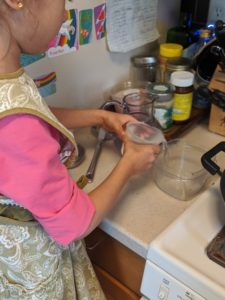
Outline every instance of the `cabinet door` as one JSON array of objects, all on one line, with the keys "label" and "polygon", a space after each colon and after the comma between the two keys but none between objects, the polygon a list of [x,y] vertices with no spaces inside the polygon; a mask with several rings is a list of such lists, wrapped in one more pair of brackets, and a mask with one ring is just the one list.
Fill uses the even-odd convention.
[{"label": "cabinet door", "polygon": [[120,282],[113,277],[108,273],[96,265],[94,264],[93,266],[95,270],[97,276],[104,292],[107,299],[108,300],[139,300],[140,296],[129,289]]},{"label": "cabinet door", "polygon": [[87,249],[89,256],[93,263],[108,273],[118,281],[130,290],[134,292],[135,294],[140,295],[140,289],[142,277],[144,269],[145,260],[116,240],[111,237],[107,234],[98,228],[93,232],[85,239],[86,243]]}]

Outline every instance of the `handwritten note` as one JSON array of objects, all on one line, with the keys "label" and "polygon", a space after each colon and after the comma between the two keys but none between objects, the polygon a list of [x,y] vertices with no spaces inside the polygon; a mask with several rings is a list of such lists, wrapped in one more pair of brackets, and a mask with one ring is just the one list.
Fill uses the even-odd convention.
[{"label": "handwritten note", "polygon": [[155,40],[159,37],[159,35],[156,27],[157,9],[158,0],[107,0],[106,19],[107,36],[107,40],[108,46],[110,51],[115,52],[126,52],[146,44]]}]

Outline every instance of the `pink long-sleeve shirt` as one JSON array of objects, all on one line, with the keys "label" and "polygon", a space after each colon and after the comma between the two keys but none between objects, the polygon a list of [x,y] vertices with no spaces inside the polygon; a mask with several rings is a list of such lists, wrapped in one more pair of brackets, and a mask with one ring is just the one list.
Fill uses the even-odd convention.
[{"label": "pink long-sleeve shirt", "polygon": [[95,209],[89,197],[84,191],[80,190],[70,176],[67,169],[61,162],[59,158],[60,150],[58,131],[44,121],[37,117],[25,114],[18,114],[0,119],[0,193],[12,199],[30,211],[38,222],[42,225],[45,230],[54,240],[63,245],[67,245],[73,240],[82,236],[89,226],[94,214]]}]

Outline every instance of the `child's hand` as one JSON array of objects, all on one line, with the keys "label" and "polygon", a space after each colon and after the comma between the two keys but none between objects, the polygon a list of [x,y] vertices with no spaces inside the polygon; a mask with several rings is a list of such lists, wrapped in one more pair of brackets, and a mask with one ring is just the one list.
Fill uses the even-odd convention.
[{"label": "child's hand", "polygon": [[127,164],[131,169],[132,175],[137,174],[145,171],[151,168],[160,151],[160,145],[154,145],[138,144],[134,143],[127,139],[125,139],[123,157],[124,160],[127,160]]},{"label": "child's hand", "polygon": [[107,131],[116,133],[118,137],[122,140],[124,140],[125,136],[125,127],[126,123],[133,121],[135,121],[137,120],[133,117],[127,114],[123,114],[106,111],[105,112],[104,110],[102,127],[107,130]]}]

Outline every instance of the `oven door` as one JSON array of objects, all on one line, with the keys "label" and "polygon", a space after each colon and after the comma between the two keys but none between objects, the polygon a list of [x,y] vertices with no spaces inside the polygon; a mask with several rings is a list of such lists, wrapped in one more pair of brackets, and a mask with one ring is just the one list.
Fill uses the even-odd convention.
[{"label": "oven door", "polygon": [[183,284],[155,264],[147,260],[145,267],[141,288],[141,293],[150,300],[173,300],[177,299],[188,300],[207,300],[201,296],[197,293]]}]

